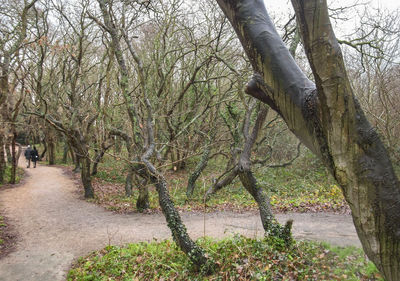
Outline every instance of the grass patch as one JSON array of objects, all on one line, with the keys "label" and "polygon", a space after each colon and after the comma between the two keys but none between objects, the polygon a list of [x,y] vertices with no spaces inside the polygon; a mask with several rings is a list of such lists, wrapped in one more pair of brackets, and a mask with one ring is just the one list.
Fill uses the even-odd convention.
[{"label": "grass patch", "polygon": [[218,265],[218,269],[212,274],[207,276],[199,269],[194,267],[183,253],[177,248],[176,244],[168,240],[160,242],[129,244],[124,247],[110,246],[79,259],[73,266],[68,275],[68,280],[207,280],[372,280],[383,280],[378,273],[374,265],[366,260],[361,250],[356,248],[337,248],[322,244],[311,242],[297,242],[289,248],[284,248],[282,240],[269,238],[259,239],[253,239],[239,236],[218,241],[207,238],[198,240],[199,245],[205,249],[211,259]]}]

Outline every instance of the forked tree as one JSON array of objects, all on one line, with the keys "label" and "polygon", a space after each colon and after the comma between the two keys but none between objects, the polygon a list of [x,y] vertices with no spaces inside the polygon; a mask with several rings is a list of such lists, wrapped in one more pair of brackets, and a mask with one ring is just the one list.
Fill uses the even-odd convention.
[{"label": "forked tree", "polygon": [[326,1],[308,0],[292,0],[306,54],[313,73],[315,83],[307,78],[297,65],[275,29],[262,0],[217,0],[224,13],[228,17],[250,60],[255,74],[247,87],[247,93],[268,104],[279,113],[296,136],[312,151],[321,158],[341,187],[344,195],[351,208],[353,219],[357,232],[367,256],[372,260],[387,280],[400,280],[400,188],[388,154],[378,135],[368,121],[354,96],[345,68],[341,51],[331,25]]}]

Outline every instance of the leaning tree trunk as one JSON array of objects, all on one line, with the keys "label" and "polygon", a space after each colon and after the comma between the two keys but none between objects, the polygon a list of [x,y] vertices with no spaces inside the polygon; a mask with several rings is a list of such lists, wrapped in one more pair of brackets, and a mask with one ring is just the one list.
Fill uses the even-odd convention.
[{"label": "leaning tree trunk", "polygon": [[248,84],[248,93],[268,104],[280,114],[294,133],[316,154],[322,159],[342,188],[345,197],[351,208],[354,224],[366,254],[375,264],[388,281],[400,280],[400,191],[398,179],[395,175],[388,155],[379,137],[368,122],[354,96],[345,69],[341,52],[331,26],[329,19],[326,1],[312,0],[292,0],[301,31],[303,43],[312,69],[316,84],[309,80],[296,64],[274,27],[266,11],[262,0],[217,0],[224,12],[231,22],[249,58],[256,73],[253,80]]},{"label": "leaning tree trunk", "polygon": [[187,187],[187,193],[186,191],[187,198],[190,198],[193,194],[195,186],[195,184],[198,178],[203,171],[207,166],[209,160],[209,156],[211,151],[211,145],[210,147],[211,142],[212,141],[208,140],[205,147],[201,158],[199,162],[196,166],[194,171],[193,172],[189,177]]},{"label": "leaning tree trunk", "polygon": [[41,154],[40,156],[40,160],[42,160],[44,158],[47,151],[47,144],[45,139],[43,139],[42,142],[44,149]]}]

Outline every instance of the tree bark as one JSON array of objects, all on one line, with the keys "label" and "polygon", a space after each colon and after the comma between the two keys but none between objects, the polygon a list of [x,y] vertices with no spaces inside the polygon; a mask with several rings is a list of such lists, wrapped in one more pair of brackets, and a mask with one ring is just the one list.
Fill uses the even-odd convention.
[{"label": "tree bark", "polygon": [[322,159],[342,188],[345,197],[351,208],[354,224],[366,254],[389,281],[400,280],[400,188],[387,153],[377,134],[369,124],[353,94],[345,69],[340,49],[331,27],[325,1],[311,0],[307,1],[293,0],[294,5],[308,59],[312,68],[316,85],[305,76],[295,62],[277,33],[265,9],[263,1],[245,0],[239,1],[217,0],[221,7],[231,22],[257,74],[248,85],[248,93],[268,104],[282,116],[290,128],[302,141],[309,148]]},{"label": "tree bark", "polygon": [[139,212],[141,212],[145,210],[150,208],[149,197],[149,193],[147,185],[147,180],[142,180],[144,181],[139,182],[138,186],[139,190],[139,195],[136,203],[136,207]]},{"label": "tree bark", "polygon": [[89,157],[86,157],[82,158],[81,180],[83,185],[85,194],[85,198],[94,198],[94,193],[91,181],[91,171],[90,167],[91,165],[91,161]]},{"label": "tree bark", "polygon": [[54,165],[55,163],[55,143],[53,138],[52,137],[47,140],[48,156],[49,165]]},{"label": "tree bark", "polygon": [[73,172],[76,173],[80,172],[81,170],[81,157],[76,153],[74,153],[74,167]]}]

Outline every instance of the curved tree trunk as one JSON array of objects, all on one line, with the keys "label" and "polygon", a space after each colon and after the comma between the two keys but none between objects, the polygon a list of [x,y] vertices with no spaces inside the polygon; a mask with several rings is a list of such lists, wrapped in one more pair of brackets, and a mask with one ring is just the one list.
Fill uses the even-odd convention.
[{"label": "curved tree trunk", "polygon": [[304,46],[316,81],[316,85],[305,76],[296,64],[274,27],[266,11],[262,0],[243,0],[239,1],[217,0],[232,24],[257,74],[248,85],[248,93],[268,104],[282,116],[290,128],[302,141],[307,146],[322,159],[342,188],[345,197],[351,208],[354,224],[366,254],[389,281],[400,280],[400,188],[387,153],[377,134],[368,122],[354,97],[345,69],[340,49],[331,27],[327,9],[326,1],[312,0],[303,1],[292,0],[301,31]]}]

